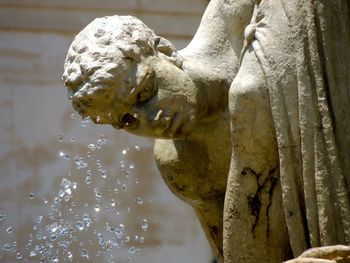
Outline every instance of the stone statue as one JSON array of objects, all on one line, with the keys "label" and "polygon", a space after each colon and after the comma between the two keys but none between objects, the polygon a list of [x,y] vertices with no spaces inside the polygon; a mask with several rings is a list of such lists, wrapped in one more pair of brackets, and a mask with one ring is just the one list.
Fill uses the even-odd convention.
[{"label": "stone statue", "polygon": [[196,34],[190,44],[180,52],[167,40],[157,35],[139,20],[133,17],[112,16],[96,19],[77,35],[68,51],[63,78],[74,107],[82,117],[90,116],[95,123],[111,125],[137,135],[155,138],[154,156],[164,181],[175,194],[194,208],[212,247],[220,261],[245,263],[262,262],[276,263],[288,260],[292,263],[307,262],[317,263],[350,262],[350,109],[349,105],[350,90],[350,3],[346,0],[211,0]]}]

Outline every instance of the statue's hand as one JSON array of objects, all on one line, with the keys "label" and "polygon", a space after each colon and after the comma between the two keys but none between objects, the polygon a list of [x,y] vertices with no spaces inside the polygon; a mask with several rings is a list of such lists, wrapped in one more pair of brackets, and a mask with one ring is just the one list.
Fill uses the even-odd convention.
[{"label": "statue's hand", "polygon": [[338,245],[334,245],[336,246],[329,246],[313,248],[310,249],[301,254],[298,258],[284,262],[287,263],[350,263],[350,246]]}]

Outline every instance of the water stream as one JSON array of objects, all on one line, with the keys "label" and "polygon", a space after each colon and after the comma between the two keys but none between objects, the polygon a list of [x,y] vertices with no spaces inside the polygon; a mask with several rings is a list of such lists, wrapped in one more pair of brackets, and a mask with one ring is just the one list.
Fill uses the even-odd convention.
[{"label": "water stream", "polygon": [[[140,151],[141,147],[137,145],[128,146],[117,152],[120,160],[119,166],[114,164],[115,169],[109,171],[106,167],[105,162],[111,162],[111,159],[102,160],[99,154],[107,144],[109,139],[102,134],[98,135],[95,141],[89,142],[83,150],[76,146],[80,137],[76,135],[60,133],[58,137],[59,147],[56,152],[62,162],[68,162],[70,169],[65,171],[55,186],[56,190],[53,197],[42,197],[42,204],[45,208],[46,213],[36,215],[29,224],[31,224],[31,230],[25,241],[25,246],[18,246],[19,241],[13,241],[0,244],[0,260],[6,256],[14,261],[35,262],[133,262],[136,255],[140,254],[142,244],[145,242],[145,235],[149,228],[150,222],[145,216],[140,216],[140,212],[134,214],[135,210],[142,208],[145,198],[132,191],[134,185],[142,183],[142,177],[135,172],[135,164],[127,157],[130,153]],[[11,236],[17,227],[8,221],[8,213],[0,207],[0,230],[5,228],[7,235]],[[34,200],[41,197],[34,192],[30,192],[27,198]],[[90,118],[81,120],[81,127],[90,126]],[[73,114],[71,116],[74,121],[78,121],[78,117]],[[133,220],[125,220],[125,218],[133,218]],[[69,148],[63,147],[68,144]]]}]

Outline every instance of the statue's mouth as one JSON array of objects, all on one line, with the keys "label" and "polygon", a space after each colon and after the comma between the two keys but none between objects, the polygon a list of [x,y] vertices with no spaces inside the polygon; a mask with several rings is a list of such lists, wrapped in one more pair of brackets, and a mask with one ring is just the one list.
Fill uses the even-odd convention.
[{"label": "statue's mouth", "polygon": [[83,119],[89,117],[94,123],[99,124],[110,124],[111,122],[105,115],[104,113],[100,112],[101,111],[95,108],[91,101],[89,101],[82,99],[78,99],[72,98],[72,103],[74,110],[78,112],[78,113]]}]

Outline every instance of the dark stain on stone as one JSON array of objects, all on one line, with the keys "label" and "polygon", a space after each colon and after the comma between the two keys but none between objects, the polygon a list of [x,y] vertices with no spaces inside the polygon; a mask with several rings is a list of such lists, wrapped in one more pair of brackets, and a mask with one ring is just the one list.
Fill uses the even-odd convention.
[{"label": "dark stain on stone", "polygon": [[258,217],[259,215],[260,210],[261,206],[261,203],[259,198],[258,195],[251,195],[247,197],[248,203],[248,205],[250,209],[251,215]]},{"label": "dark stain on stone", "polygon": [[259,184],[259,178],[263,173],[257,173],[249,167],[247,167],[242,170],[241,175],[252,175],[257,179],[258,187],[256,193],[252,194],[247,197],[248,205],[252,216],[256,217],[252,226],[252,233],[254,233],[259,220],[260,213],[261,207],[261,202],[260,197],[262,190],[267,191],[269,195],[269,200],[266,206],[266,212],[267,236],[269,232],[269,210],[272,204],[272,198],[274,189],[278,179],[273,176],[277,168],[277,167],[271,169],[263,182]]}]

